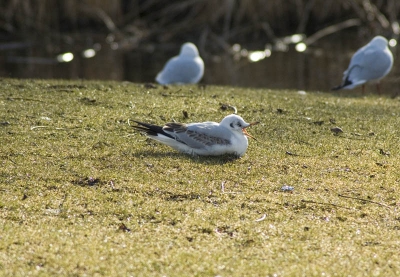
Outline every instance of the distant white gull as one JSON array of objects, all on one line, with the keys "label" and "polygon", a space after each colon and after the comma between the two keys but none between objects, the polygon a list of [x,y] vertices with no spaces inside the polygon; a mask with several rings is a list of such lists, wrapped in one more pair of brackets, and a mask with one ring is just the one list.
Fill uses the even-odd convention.
[{"label": "distant white gull", "polygon": [[388,43],[387,39],[381,36],[375,36],[368,44],[361,48],[353,55],[348,68],[344,73],[343,82],[340,86],[334,87],[333,90],[346,89],[352,89],[362,84],[362,91],[364,94],[365,84],[368,82],[377,83],[378,92],[380,93],[379,81],[389,73],[393,65],[393,56],[388,47]]},{"label": "distant white gull", "polygon": [[163,126],[159,126],[135,121],[138,125],[133,128],[145,132],[147,136],[171,147],[177,150],[185,153],[194,155],[213,156],[228,154],[232,154],[241,157],[246,152],[248,145],[248,137],[254,138],[246,132],[246,128],[260,122],[246,123],[242,117],[233,114],[225,117],[220,123],[214,122],[190,123],[191,124],[175,123],[167,123]]},{"label": "distant white gull", "polygon": [[203,76],[204,72],[204,63],[202,59],[199,55],[197,47],[192,43],[189,42],[182,45],[179,55],[172,58],[168,61],[161,72],[157,74],[156,80],[158,83],[163,85],[170,84],[194,84],[199,82]]}]

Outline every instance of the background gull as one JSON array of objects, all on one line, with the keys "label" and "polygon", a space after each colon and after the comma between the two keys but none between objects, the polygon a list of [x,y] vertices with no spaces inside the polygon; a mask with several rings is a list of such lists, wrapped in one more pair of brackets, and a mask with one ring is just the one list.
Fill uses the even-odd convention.
[{"label": "background gull", "polygon": [[212,122],[192,123],[188,124],[178,123],[166,123],[163,127],[155,125],[134,121],[139,125],[133,127],[141,131],[145,131],[146,135],[151,138],[169,146],[177,150],[189,154],[196,155],[214,156],[228,154],[233,154],[239,156],[243,156],[247,149],[248,145],[248,137],[254,138],[246,132],[246,128],[253,125],[257,124],[258,122],[249,123],[245,122],[243,118],[237,115],[233,114],[225,117],[220,123]]},{"label": "background gull", "polygon": [[197,47],[192,43],[189,42],[182,45],[179,55],[172,58],[168,61],[161,72],[157,74],[156,81],[162,85],[171,84],[183,84],[198,83],[203,76],[204,72],[204,63],[202,59],[199,55]]},{"label": "background gull", "polygon": [[352,89],[357,86],[362,85],[362,91],[364,94],[365,83],[370,82],[376,82],[378,91],[380,93],[379,81],[389,73],[393,65],[393,56],[388,47],[388,43],[387,39],[381,36],[375,36],[368,44],[361,48],[353,55],[348,68],[344,73],[343,82],[340,86],[334,87],[333,90],[346,89]]}]

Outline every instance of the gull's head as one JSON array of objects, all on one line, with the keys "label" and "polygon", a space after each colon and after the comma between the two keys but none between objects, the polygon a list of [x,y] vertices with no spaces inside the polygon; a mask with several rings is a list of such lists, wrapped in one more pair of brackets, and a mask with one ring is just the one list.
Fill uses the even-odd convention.
[{"label": "gull's head", "polygon": [[376,47],[380,49],[385,49],[388,45],[388,40],[385,38],[381,36],[377,36],[373,38],[369,44],[374,47]]},{"label": "gull's head", "polygon": [[225,117],[220,123],[220,125],[225,127],[235,132],[238,132],[248,137],[249,137],[256,139],[246,132],[246,128],[259,123],[260,122],[256,122],[248,123],[241,117],[237,115],[233,114]]},{"label": "gull's head", "polygon": [[189,57],[198,57],[199,55],[198,49],[197,48],[193,43],[187,42],[181,46],[180,55],[180,56]]}]

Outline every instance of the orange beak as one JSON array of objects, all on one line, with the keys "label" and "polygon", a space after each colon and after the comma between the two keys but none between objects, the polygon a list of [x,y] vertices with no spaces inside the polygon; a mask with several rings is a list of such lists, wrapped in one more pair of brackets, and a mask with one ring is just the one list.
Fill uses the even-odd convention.
[{"label": "orange beak", "polygon": [[[245,136],[249,137],[255,140],[258,140],[252,136],[247,132],[246,128],[243,128],[242,130]],[[248,127],[261,123],[259,122],[252,122]]]}]

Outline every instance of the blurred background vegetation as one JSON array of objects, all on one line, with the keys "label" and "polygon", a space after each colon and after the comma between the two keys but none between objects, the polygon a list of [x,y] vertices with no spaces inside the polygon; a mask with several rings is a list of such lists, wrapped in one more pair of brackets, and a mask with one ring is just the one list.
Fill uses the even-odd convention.
[{"label": "blurred background vegetation", "polygon": [[[344,53],[353,51],[366,43],[377,34],[393,39],[394,47],[399,35],[400,0],[187,0],[0,0],[0,65],[6,63],[4,67],[0,67],[0,76],[51,78],[86,78],[128,80],[139,82],[154,81],[154,77],[168,58],[177,54],[182,43],[190,41],[196,44],[206,64],[205,83],[249,85],[248,81],[238,82],[248,75],[249,82],[253,82],[255,69],[248,69],[249,73],[234,73],[248,65],[236,62],[251,55],[250,51],[260,51],[253,62],[268,57],[274,52],[275,62],[269,58],[270,67],[278,67],[271,64],[288,64],[296,59],[298,68],[290,80],[312,76],[318,67],[314,65],[308,70],[307,63],[320,63],[329,76],[322,78],[324,88],[340,81],[341,75],[351,57],[347,54],[337,63],[338,56],[331,54],[331,60],[324,65],[319,61],[310,61],[310,54],[307,60],[293,55],[278,55],[289,50],[289,45],[301,42],[308,46],[320,47],[311,51],[315,57],[323,52],[328,57],[333,48]],[[66,70],[66,65],[54,66],[60,58],[53,58],[63,52],[74,52],[75,58]],[[321,85],[306,85],[314,80],[298,82],[287,87],[320,89]],[[272,87],[281,87],[289,81],[283,78],[276,86],[273,79],[265,81]],[[100,48],[103,56],[96,55],[96,62],[83,60],[81,53],[86,57],[92,57]],[[108,64],[110,71],[96,70],[98,65]],[[229,76],[216,77],[216,72],[222,73],[230,70]],[[282,77],[286,71],[286,65],[278,75]],[[344,32],[351,40],[342,40]],[[235,61],[227,61],[224,53]],[[254,86],[266,86],[262,82]],[[302,76],[298,77],[300,71],[305,72]],[[321,42],[324,37],[329,43]],[[332,61],[338,64],[333,68]],[[217,65],[223,61],[223,67]],[[348,49],[342,49],[345,44]]]},{"label": "blurred background vegetation", "polygon": [[276,38],[296,33],[311,35],[324,28],[352,19],[358,19],[352,23],[361,26],[360,32],[385,35],[398,34],[397,18],[400,14],[400,1],[396,0],[238,0],[78,0],[61,1],[50,0],[2,0],[0,6],[0,15],[1,33],[6,34],[49,36],[55,38],[63,34],[80,33],[107,33],[113,35],[108,40],[124,41],[124,47],[135,48],[141,43],[151,42],[156,43],[195,41],[203,47],[210,41],[217,41],[216,46],[222,47],[226,44],[239,43],[244,44],[248,43],[261,44]]}]

